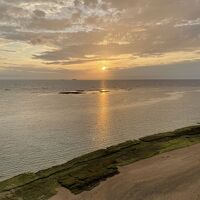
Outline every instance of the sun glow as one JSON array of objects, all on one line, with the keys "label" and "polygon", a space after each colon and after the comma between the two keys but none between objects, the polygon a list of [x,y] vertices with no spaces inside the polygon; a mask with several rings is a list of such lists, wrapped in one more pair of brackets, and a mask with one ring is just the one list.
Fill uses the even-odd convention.
[{"label": "sun glow", "polygon": [[107,70],[107,68],[108,67],[104,66],[100,69],[103,71]]}]

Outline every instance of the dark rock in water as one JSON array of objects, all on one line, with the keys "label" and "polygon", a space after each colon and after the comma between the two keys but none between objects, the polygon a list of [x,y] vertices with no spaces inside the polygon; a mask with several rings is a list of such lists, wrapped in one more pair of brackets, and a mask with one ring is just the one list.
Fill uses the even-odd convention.
[{"label": "dark rock in water", "polygon": [[10,91],[10,89],[6,89],[8,88],[4,89],[6,91]]},{"label": "dark rock in water", "polygon": [[78,90],[74,91],[68,91],[58,93],[60,94],[66,94],[64,95],[71,94],[83,94],[85,92],[82,90]]}]

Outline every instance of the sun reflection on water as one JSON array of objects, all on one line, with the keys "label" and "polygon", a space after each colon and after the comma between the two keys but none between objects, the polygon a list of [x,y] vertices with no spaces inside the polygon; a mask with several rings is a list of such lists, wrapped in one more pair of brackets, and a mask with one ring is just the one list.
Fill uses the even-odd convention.
[{"label": "sun reflection on water", "polygon": [[108,142],[109,138],[109,95],[107,91],[108,91],[106,87],[106,81],[102,81],[101,84],[101,91],[105,91],[107,92],[103,92],[99,93],[98,97],[99,107],[98,105],[99,110],[97,120],[97,127],[99,131],[99,134],[95,137],[97,137],[97,141],[95,142],[99,143],[96,145],[100,146],[101,145],[103,141],[107,140]]}]

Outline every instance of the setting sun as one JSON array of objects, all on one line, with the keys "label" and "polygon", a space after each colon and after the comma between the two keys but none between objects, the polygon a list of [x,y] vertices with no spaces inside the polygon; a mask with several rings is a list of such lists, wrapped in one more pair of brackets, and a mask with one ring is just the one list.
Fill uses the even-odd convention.
[{"label": "setting sun", "polygon": [[100,69],[104,71],[107,70],[107,67],[104,66]]}]

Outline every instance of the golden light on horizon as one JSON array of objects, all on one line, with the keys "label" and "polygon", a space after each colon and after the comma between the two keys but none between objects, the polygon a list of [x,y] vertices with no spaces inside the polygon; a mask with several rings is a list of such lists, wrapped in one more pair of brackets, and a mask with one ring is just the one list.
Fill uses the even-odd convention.
[{"label": "golden light on horizon", "polygon": [[104,71],[108,70],[107,69],[107,67],[106,66],[102,66],[101,70]]}]

